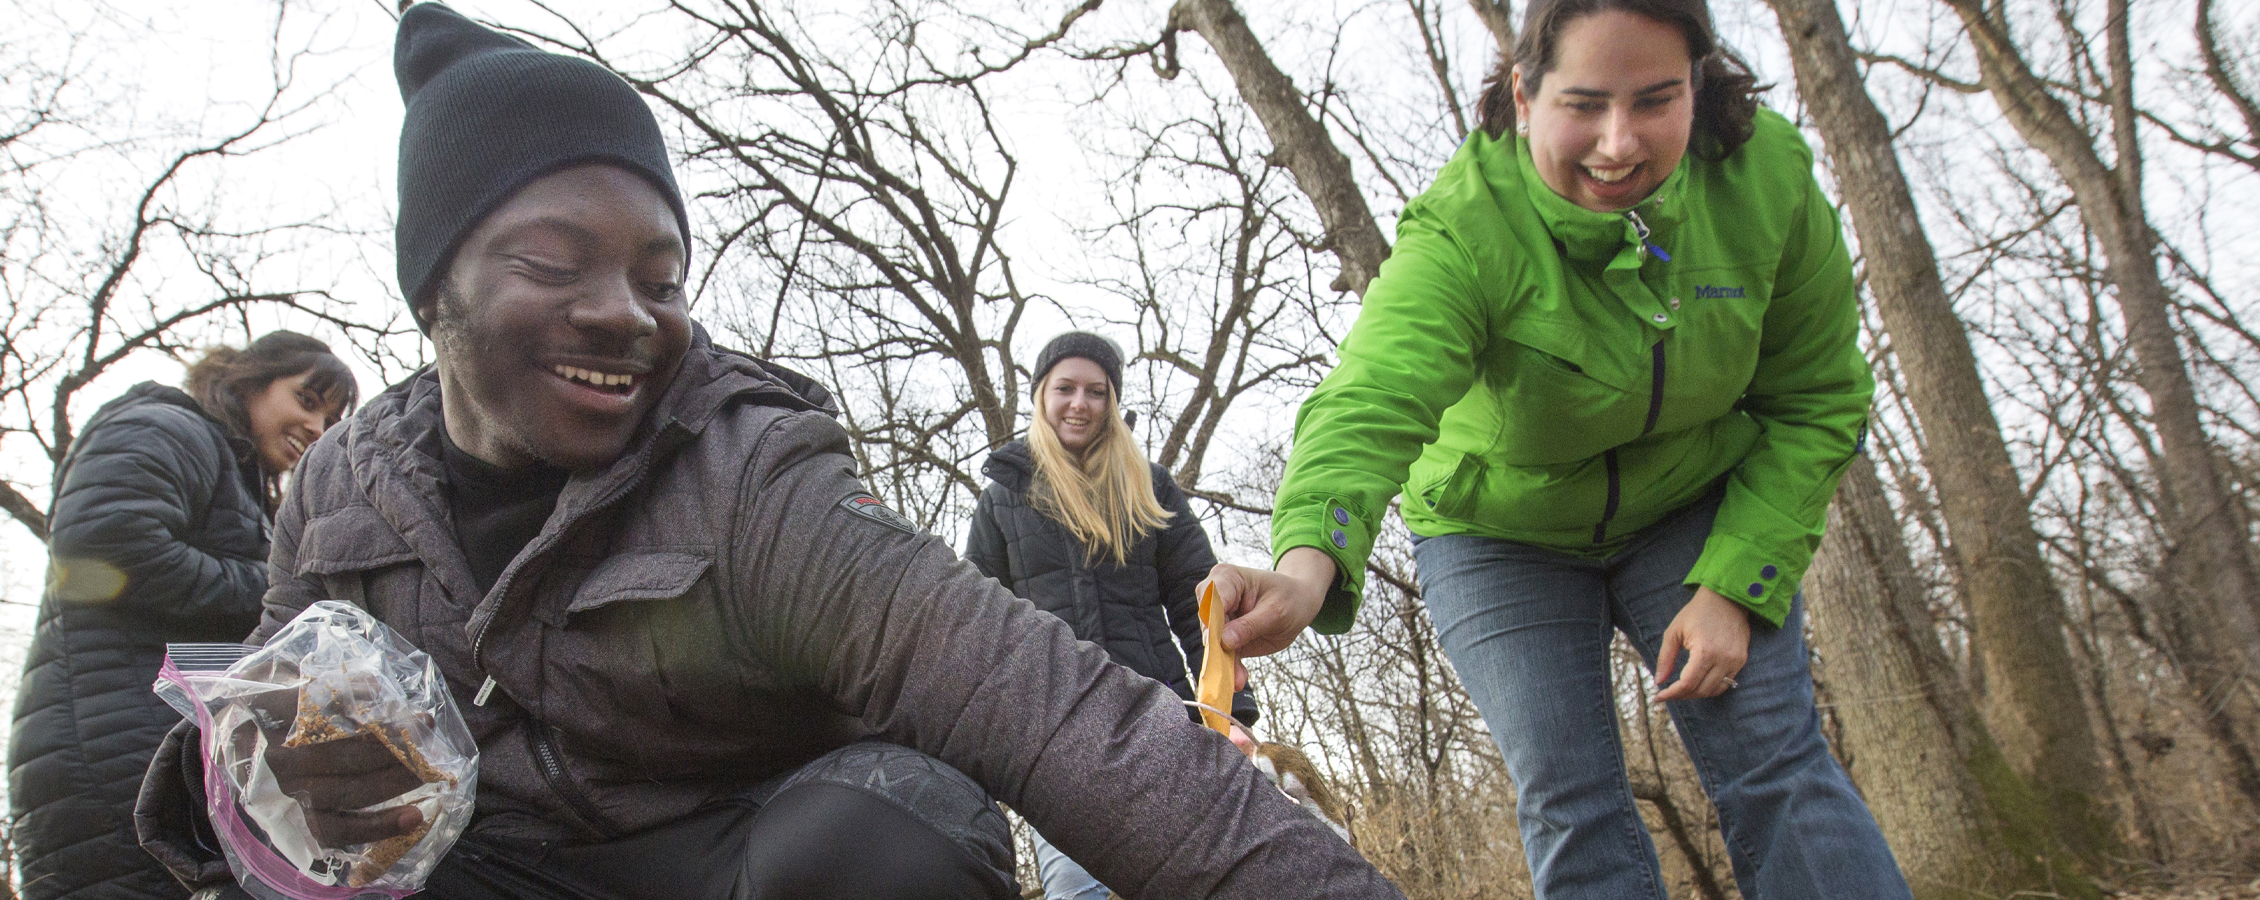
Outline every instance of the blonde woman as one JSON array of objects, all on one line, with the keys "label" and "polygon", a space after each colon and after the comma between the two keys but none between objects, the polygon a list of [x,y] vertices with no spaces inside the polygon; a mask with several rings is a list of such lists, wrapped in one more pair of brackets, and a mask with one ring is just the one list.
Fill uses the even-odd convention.
[{"label": "blonde woman", "polygon": [[[1109,340],[1086,332],[1070,332],[1054,338],[1040,352],[1033,373],[1035,415],[1026,438],[995,449],[983,469],[992,482],[978,499],[965,557],[1016,594],[1069,623],[1077,638],[1098,644],[1117,663],[1164,684],[1188,701],[1194,695],[1188,674],[1203,664],[1195,588],[1215,562],[1206,534],[1166,470],[1144,459],[1120,410],[1121,353]],[[1034,847],[1047,899],[1104,898],[1108,890],[1037,834]],[[1245,690],[1235,695],[1231,714],[1243,725],[1253,725],[1258,715],[1251,696]],[[1232,738],[1245,752],[1253,743],[1243,729],[1235,728]]]}]

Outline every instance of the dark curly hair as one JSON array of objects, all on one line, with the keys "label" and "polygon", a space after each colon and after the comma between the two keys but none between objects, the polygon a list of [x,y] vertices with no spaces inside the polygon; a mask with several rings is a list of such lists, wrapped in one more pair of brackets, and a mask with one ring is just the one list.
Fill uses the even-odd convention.
[{"label": "dark curly hair", "polygon": [[1694,89],[1693,131],[1689,149],[1701,157],[1716,160],[1730,155],[1749,139],[1758,105],[1755,95],[1763,90],[1745,62],[1717,39],[1706,0],[1532,0],[1512,53],[1504,54],[1486,80],[1477,108],[1480,127],[1496,140],[1515,125],[1512,70],[1519,63],[1523,67],[1526,93],[1535,94],[1544,76],[1556,65],[1559,35],[1570,22],[1582,17],[1608,11],[1620,11],[1645,17],[1680,30],[1696,67],[1690,78]]},{"label": "dark curly hair", "polygon": [[[258,462],[245,400],[265,390],[276,379],[308,374],[304,387],[327,403],[349,410],[357,403],[358,387],[353,375],[323,341],[295,332],[279,330],[258,337],[245,348],[219,347],[211,349],[189,367],[184,388],[208,414],[226,425],[239,459]],[[261,467],[271,482],[282,473],[266,472],[263,461]]]}]

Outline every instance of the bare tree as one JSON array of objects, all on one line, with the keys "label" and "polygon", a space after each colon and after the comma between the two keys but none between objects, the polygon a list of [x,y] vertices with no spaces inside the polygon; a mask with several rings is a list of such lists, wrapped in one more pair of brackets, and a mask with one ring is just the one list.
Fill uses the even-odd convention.
[{"label": "bare tree", "polygon": [[1995,894],[2045,890],[2094,897],[2094,887],[2064,866],[2050,816],[1993,739],[1941,646],[1908,557],[1902,534],[1869,460],[1855,459],[1831,508],[1827,533],[1810,574],[1809,589],[1830,602],[1812,606],[1814,647],[1836,708],[1846,754],[1857,761],[1852,770],[1918,897],[1964,897],[1972,890]]},{"label": "bare tree", "polygon": [[[318,219],[279,220],[274,214],[234,208],[220,192],[228,174],[242,172],[307,129],[329,91],[300,85],[298,69],[311,52],[271,44],[270,81],[261,99],[239,115],[215,110],[204,125],[182,124],[135,132],[126,117],[110,113],[88,77],[83,48],[73,41],[57,46],[6,46],[11,64],[3,79],[29,99],[24,108],[9,107],[0,154],[0,440],[30,441],[51,471],[0,476],[0,509],[35,536],[45,537],[46,517],[26,486],[50,477],[73,441],[79,395],[98,379],[145,353],[182,355],[220,331],[246,329],[252,309],[288,309],[364,336],[388,333],[384,324],[363,324],[346,315],[326,287],[295,284],[264,274],[262,264],[337,226]],[[91,171],[134,179],[129,193],[98,199],[81,192],[96,181]],[[277,12],[271,41],[280,41],[285,12]]]},{"label": "bare tree", "polygon": [[[2147,398],[2149,426],[2156,434],[2158,473],[2174,561],[2168,572],[2181,602],[2167,630],[2177,644],[2187,678],[2216,712],[2208,728],[2229,758],[2240,790],[2260,804],[2260,762],[2250,741],[2260,733],[2260,699],[2251,680],[2260,665],[2260,579],[2254,569],[2249,527],[2217,464],[2217,447],[2200,420],[2200,406],[2172,314],[2173,298],[2159,271],[2158,242],[2143,202],[2144,173],[2127,0],[2108,0],[2103,25],[2104,63],[2092,64],[2091,40],[2066,17],[2057,17],[2091,93],[2069,92],[2084,114],[2076,114],[2056,86],[2035,73],[2013,35],[2008,5],[1980,0],[1942,0],[1962,21],[1983,85],[2014,129],[2047,159],[2077,199],[2080,218],[2102,251],[2113,293],[2137,367],[2134,376]],[[2109,127],[2091,127],[2086,113]]]},{"label": "bare tree", "polygon": [[[720,233],[706,254],[702,292],[715,320],[757,355],[812,366],[850,400],[845,417],[869,476],[914,515],[931,523],[979,489],[974,460],[1016,432],[1023,375],[1012,353],[1020,322],[1043,298],[1023,288],[1007,231],[1020,165],[991,96],[993,78],[1057,43],[1096,2],[1074,6],[1047,31],[1025,36],[994,20],[968,39],[974,47],[929,48],[918,41],[933,12],[905,4],[883,4],[856,18],[813,7],[682,0],[664,5],[657,18],[690,40],[686,51],[645,64],[610,56],[611,43],[569,21],[565,33],[537,37],[604,62],[675,115],[687,138],[684,168]],[[881,397],[882,415],[858,402]]]},{"label": "bare tree", "polygon": [[[1147,362],[1144,388],[1129,397],[1149,414],[1154,460],[1173,471],[1180,486],[1228,507],[1250,502],[1227,492],[1206,490],[1201,478],[1220,433],[1231,434],[1233,420],[1275,413],[1279,402],[1315,387],[1336,338],[1323,327],[1345,303],[1315,291],[1314,229],[1283,168],[1248,145],[1256,135],[1243,110],[1214,97],[1197,77],[1186,77],[1194,93],[1210,98],[1178,119],[1158,124],[1122,122],[1122,133],[1139,141],[1114,161],[1128,177],[1110,179],[1109,203],[1117,218],[1083,235],[1093,248],[1110,248],[1104,273],[1085,276],[1092,287],[1123,302],[1106,305],[1138,334],[1134,359]],[[1271,410],[1233,412],[1245,400],[1269,401]],[[1246,459],[1226,458],[1225,465],[1245,465]]]},{"label": "bare tree", "polygon": [[[1867,282],[1889,334],[1907,395],[1927,443],[1923,459],[1937,496],[1983,662],[1992,737],[2042,798],[2064,843],[2091,865],[2102,866],[2114,846],[2106,808],[2094,795],[2104,780],[2085,706],[2063,702],[2081,694],[2066,642],[2062,601],[2041,552],[2022,484],[1990,405],[1974,354],[1952,305],[1893,144],[1891,127],[1867,94],[1834,0],[1770,0],[1788,41],[1801,95],[1824,137],[1831,167],[1859,241]],[[1915,802],[1902,810],[1922,822],[1935,813],[1964,814],[1955,806]],[[1969,841],[1912,844],[1962,858]],[[1851,523],[1882,535],[1888,519]],[[1945,663],[1943,654],[1923,654],[1924,664]]]},{"label": "bare tree", "polygon": [[1305,97],[1276,65],[1230,0],[1180,0],[1171,10],[1163,41],[1169,55],[1168,71],[1175,71],[1176,35],[1187,30],[1200,34],[1232,73],[1241,97],[1262,121],[1273,142],[1272,156],[1294,173],[1299,187],[1314,205],[1326,229],[1326,246],[1342,260],[1342,274],[1332,283],[1335,290],[1362,294],[1390,249],[1358,185],[1348,159],[1306,107]]}]

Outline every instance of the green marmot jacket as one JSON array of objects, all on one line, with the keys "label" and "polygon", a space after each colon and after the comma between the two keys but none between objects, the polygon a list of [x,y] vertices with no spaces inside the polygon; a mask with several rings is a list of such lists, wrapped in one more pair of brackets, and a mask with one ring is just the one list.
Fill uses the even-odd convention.
[{"label": "green marmot jacket", "polygon": [[1651,197],[1625,213],[1590,212],[1558,196],[1539,179],[1524,141],[1473,134],[1401,218],[1392,254],[1368,289],[1359,318],[1339,349],[1340,364],[1299,408],[1293,449],[1273,517],[1273,553],[1310,545],[1330,554],[1343,574],[1314,627],[1339,633],[1354,616],[1378,522],[1400,490],[1406,524],[1418,535],[1478,534],[1580,554],[1607,554],[1628,535],[1725,485],[1714,529],[1686,583],[1711,587],[1778,625],[1823,533],[1827,503],[1863,437],[1874,381],[1858,342],[1859,316],[1852,268],[1837,216],[1813,177],[1813,153],[1786,118],[1761,109],[1751,139],[1722,161],[1689,154]]}]

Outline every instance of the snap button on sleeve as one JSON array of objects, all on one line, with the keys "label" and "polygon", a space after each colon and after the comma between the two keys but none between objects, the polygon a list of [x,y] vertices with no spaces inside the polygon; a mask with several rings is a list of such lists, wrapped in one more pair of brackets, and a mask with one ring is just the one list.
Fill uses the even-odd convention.
[{"label": "snap button on sleeve", "polygon": [[1765,590],[1764,585],[1757,583],[1752,583],[1748,589],[1749,596],[1753,598],[1759,598],[1763,596]]},{"label": "snap button on sleeve", "polygon": [[1348,541],[1348,537],[1344,531],[1339,529],[1334,529],[1331,534],[1332,541],[1338,549],[1346,549]]},{"label": "snap button on sleeve", "polygon": [[1762,568],[1760,573],[1762,578],[1769,581],[1777,577],[1778,573],[1777,567],[1771,564],[1767,564]]},{"label": "snap button on sleeve", "polygon": [[1333,516],[1337,523],[1344,525],[1350,524],[1350,516],[1346,509],[1337,506],[1333,511]]},{"label": "snap button on sleeve", "polygon": [[1651,319],[1658,324],[1660,324],[1667,322],[1669,318],[1668,314],[1659,312],[1654,314]]}]

